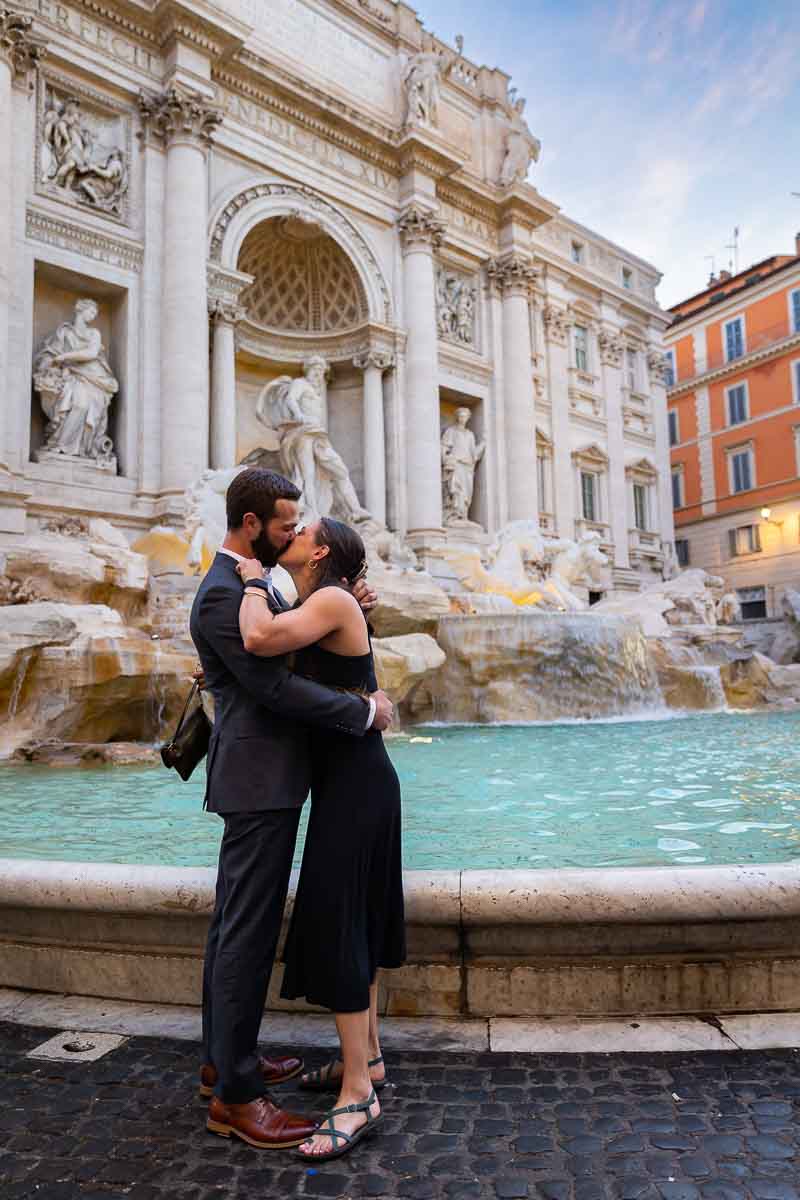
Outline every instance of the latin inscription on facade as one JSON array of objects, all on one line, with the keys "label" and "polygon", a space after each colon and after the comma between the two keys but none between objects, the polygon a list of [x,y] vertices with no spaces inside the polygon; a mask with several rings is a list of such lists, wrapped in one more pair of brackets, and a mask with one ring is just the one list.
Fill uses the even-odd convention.
[{"label": "latin inscription on facade", "polygon": [[19,6],[34,14],[50,25],[74,36],[95,50],[129,66],[135,67],[156,77],[160,74],[156,57],[147,49],[109,27],[92,19],[80,12],[54,0],[18,0]]},{"label": "latin inscription on facade", "polygon": [[280,50],[291,59],[349,92],[380,106],[388,112],[393,112],[395,107],[392,65],[388,58],[369,44],[323,14],[308,7],[299,0],[242,0],[242,12],[255,26],[256,32],[266,38],[271,56]]},{"label": "latin inscription on facade", "polygon": [[394,177],[375,165],[358,157],[279,115],[270,112],[256,103],[229,92],[220,91],[220,97],[229,116],[264,134],[271,140],[277,141],[295,149],[318,164],[327,165],[384,192],[395,187]]}]

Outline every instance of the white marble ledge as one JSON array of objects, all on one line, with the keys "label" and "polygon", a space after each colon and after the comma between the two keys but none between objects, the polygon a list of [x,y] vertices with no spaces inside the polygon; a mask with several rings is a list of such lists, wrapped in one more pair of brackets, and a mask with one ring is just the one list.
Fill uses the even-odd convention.
[{"label": "white marble ledge", "polygon": [[[643,1053],[800,1048],[800,1012],[709,1017],[706,1021],[688,1017],[562,1018],[464,1020],[436,1018],[388,1018],[382,1021],[383,1041],[386,1050],[519,1053]],[[199,1042],[201,1036],[201,1013],[198,1007],[137,1003],[0,988],[0,1019],[27,1026],[132,1036],[165,1037]],[[272,1013],[264,1017],[259,1038],[268,1045],[331,1048],[336,1045],[335,1027],[329,1015]]]}]

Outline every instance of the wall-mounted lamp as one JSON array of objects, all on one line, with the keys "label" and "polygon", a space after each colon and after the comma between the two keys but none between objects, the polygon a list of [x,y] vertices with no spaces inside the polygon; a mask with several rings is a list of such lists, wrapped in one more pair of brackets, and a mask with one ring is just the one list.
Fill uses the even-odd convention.
[{"label": "wall-mounted lamp", "polygon": [[772,518],[772,510],[768,507],[761,508],[761,516],[764,521],[778,527],[782,526],[783,520],[777,520]]}]

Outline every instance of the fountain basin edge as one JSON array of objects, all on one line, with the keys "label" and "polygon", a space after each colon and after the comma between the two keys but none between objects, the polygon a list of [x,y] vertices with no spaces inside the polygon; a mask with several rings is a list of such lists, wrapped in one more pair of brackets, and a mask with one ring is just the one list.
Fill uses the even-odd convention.
[{"label": "fountain basin edge", "polygon": [[[759,1012],[800,1010],[800,862],[768,865],[426,872],[405,872],[409,957],[406,967],[382,974],[380,1006],[384,1013],[401,1016],[582,1016]],[[203,946],[214,899],[215,870],[0,859],[0,987],[157,1003],[200,1004]],[[308,1006],[279,1000],[281,966],[275,966],[266,1008],[303,1011]],[[297,880],[293,877],[287,916]]]}]

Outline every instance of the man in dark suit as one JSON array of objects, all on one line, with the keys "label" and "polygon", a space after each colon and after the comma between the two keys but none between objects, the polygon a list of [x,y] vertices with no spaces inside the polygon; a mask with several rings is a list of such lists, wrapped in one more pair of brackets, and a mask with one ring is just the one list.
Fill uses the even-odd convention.
[{"label": "man in dark suit", "polygon": [[270,571],[293,538],[298,518],[299,490],[282,476],[261,468],[250,468],[235,476],[226,496],[228,534],[195,598],[190,621],[191,633],[215,707],[214,727],[208,751],[205,808],[222,816],[225,826],[220,850],[215,909],[209,933],[204,967],[203,1022],[205,1063],[201,1072],[201,1094],[211,1096],[207,1126],[212,1132],[237,1137],[257,1147],[276,1149],[299,1145],[311,1135],[316,1123],[276,1107],[268,1097],[267,1086],[295,1076],[304,1066],[299,1059],[258,1057],[257,1038],[282,920],[301,809],[310,788],[310,725],[335,728],[359,738],[371,727],[386,729],[392,720],[392,704],[381,691],[366,700],[291,674],[285,657],[260,658],[245,652],[238,621],[243,586],[237,571],[238,559],[257,557],[266,567],[261,585],[274,612],[288,607],[271,582]]}]

